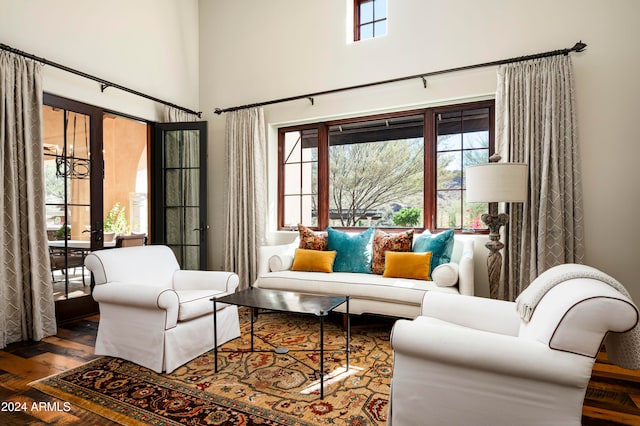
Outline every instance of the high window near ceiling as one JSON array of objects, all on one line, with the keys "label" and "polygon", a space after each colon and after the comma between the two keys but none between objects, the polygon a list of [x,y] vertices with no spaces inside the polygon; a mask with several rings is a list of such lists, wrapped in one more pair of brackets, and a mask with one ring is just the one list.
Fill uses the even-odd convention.
[{"label": "high window near ceiling", "polygon": [[278,229],[291,229],[299,223],[315,228],[376,226],[381,227],[473,230],[484,229],[479,216],[489,209],[486,203],[467,203],[465,199],[465,175],[467,166],[486,162],[493,149],[493,101],[473,103],[293,127],[279,129]]},{"label": "high window near ceiling", "polygon": [[387,31],[387,0],[354,0],[354,41],[364,40],[386,35]]}]

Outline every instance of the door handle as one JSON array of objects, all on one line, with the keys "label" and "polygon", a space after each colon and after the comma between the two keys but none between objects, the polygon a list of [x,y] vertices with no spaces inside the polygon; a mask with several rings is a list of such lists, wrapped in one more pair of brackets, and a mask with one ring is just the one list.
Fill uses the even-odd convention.
[{"label": "door handle", "polygon": [[88,232],[92,235],[93,239],[97,242],[101,241],[103,237],[103,231],[102,227],[98,225],[95,230],[86,230],[82,231],[83,233]]},{"label": "door handle", "polygon": [[198,228],[194,228],[193,231],[204,231],[209,229],[210,228],[207,224],[207,226]]}]

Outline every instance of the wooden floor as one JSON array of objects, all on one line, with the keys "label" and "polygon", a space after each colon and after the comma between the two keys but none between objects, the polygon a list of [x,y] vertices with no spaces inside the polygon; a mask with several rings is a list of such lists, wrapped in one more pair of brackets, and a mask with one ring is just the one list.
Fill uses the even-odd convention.
[{"label": "wooden floor", "polygon": [[[45,338],[40,342],[22,342],[9,345],[0,353],[0,425],[6,426],[39,425],[63,425],[76,426],[99,425],[115,425],[115,423],[71,404],[68,409],[60,401],[28,386],[28,383],[80,365],[97,357],[93,353],[99,317],[95,316],[59,327],[57,336]],[[11,412],[12,407],[19,410]],[[58,402],[57,406],[53,403]]]},{"label": "wooden floor", "polygon": [[[68,409],[59,401],[29,387],[30,382],[74,367],[95,358],[93,350],[99,317],[95,316],[59,327],[57,336],[47,338],[40,342],[25,342],[12,344],[0,352],[0,425],[6,426],[23,425],[114,425],[115,423],[73,405]],[[601,353],[596,363],[583,408],[583,424],[600,426],[631,425],[640,425],[640,371],[625,370],[611,364],[607,361],[605,353]],[[12,407],[26,407],[26,411],[7,412]],[[34,410],[34,406],[43,408]]]},{"label": "wooden floor", "polygon": [[612,364],[607,360],[606,353],[601,352],[594,366],[591,378],[583,406],[583,425],[640,425],[640,370],[632,370],[624,369]]}]

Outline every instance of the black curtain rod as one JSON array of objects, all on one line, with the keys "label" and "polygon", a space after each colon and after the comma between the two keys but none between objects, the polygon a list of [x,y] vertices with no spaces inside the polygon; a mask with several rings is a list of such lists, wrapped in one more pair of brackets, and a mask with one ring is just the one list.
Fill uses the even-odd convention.
[{"label": "black curtain rod", "polygon": [[315,96],[325,95],[345,91],[380,85],[420,78],[423,80],[423,84],[425,88],[427,87],[426,77],[484,67],[501,65],[511,63],[553,56],[563,55],[567,55],[571,52],[581,52],[588,46],[580,40],[573,47],[536,54],[489,62],[437,71],[392,79],[329,90],[303,95],[295,96],[262,102],[232,107],[223,109],[217,108],[214,112],[218,114],[256,107],[302,99],[309,99],[313,106]]},{"label": "black curtain rod", "polygon": [[197,115],[200,119],[202,112],[197,112],[154,97],[137,91],[108,81],[72,68],[48,60],[25,52],[14,48],[4,44],[0,43],[0,49],[16,54],[65,71],[100,83],[100,88],[103,93],[106,88],[112,87],[135,95],[141,97],[181,110],[188,113]]}]

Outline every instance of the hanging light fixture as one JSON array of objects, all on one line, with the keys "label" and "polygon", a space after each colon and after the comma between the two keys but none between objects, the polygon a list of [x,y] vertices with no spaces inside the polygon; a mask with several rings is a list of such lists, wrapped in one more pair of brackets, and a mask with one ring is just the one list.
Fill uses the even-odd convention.
[{"label": "hanging light fixture", "polygon": [[[77,114],[74,112],[73,137],[73,143],[71,147],[70,157],[65,149],[65,154],[56,158],[56,177],[68,177],[72,179],[90,179],[90,162],[89,158],[77,158],[75,155],[76,147],[76,128]],[[84,115],[85,154],[88,157],[89,153],[89,148],[87,126],[87,117]]]}]

